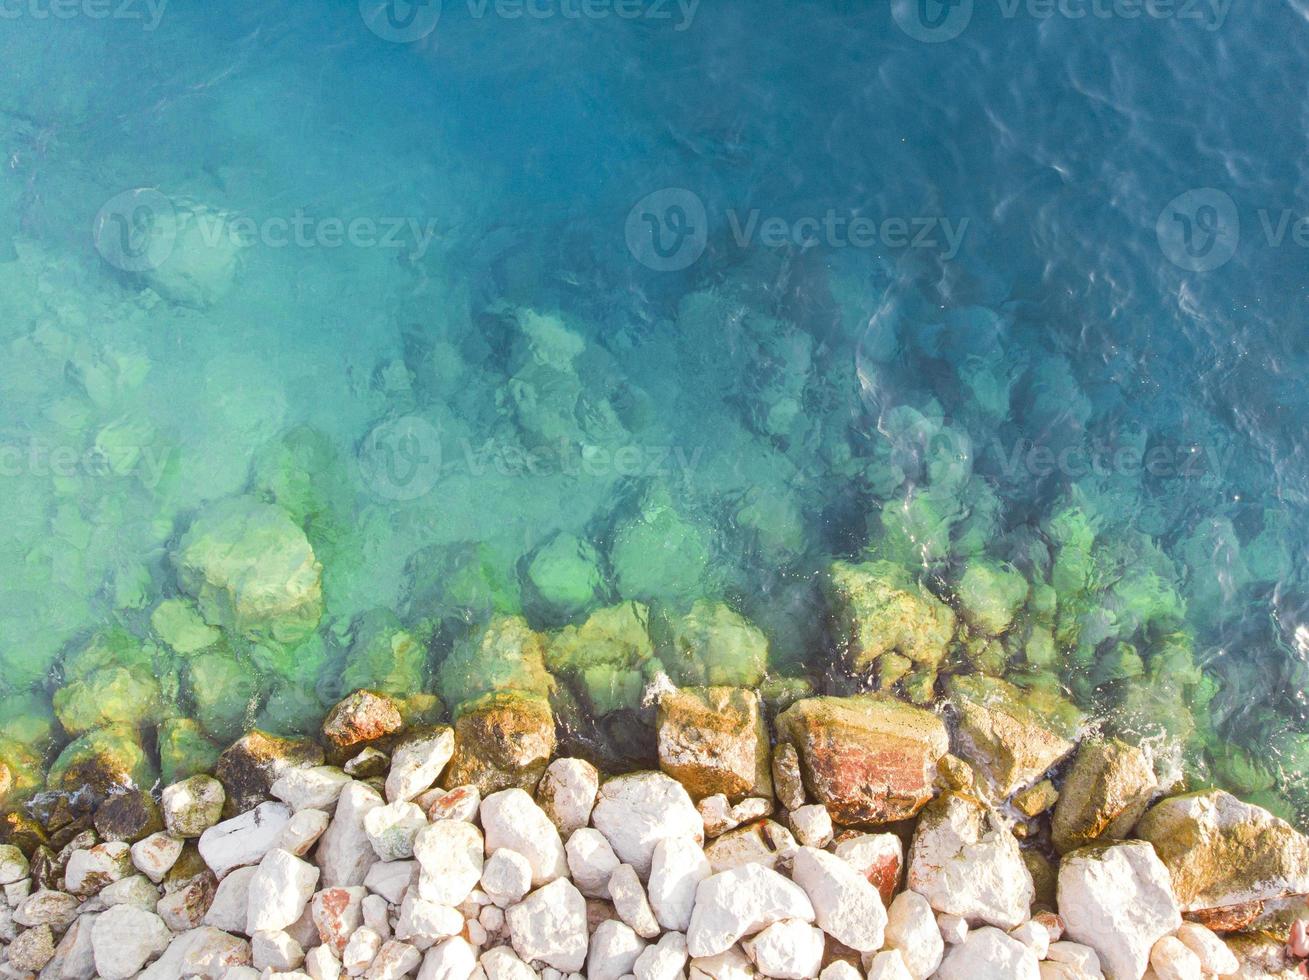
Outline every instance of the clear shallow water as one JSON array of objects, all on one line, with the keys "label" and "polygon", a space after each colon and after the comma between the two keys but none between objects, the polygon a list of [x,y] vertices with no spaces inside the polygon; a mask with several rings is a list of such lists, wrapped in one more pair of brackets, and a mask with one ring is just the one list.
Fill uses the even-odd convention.
[{"label": "clear shallow water", "polygon": [[[9,691],[5,737],[51,753],[67,736],[40,720],[67,673],[67,653],[110,622],[146,638],[157,605],[182,593],[173,556],[195,516],[220,499],[248,492],[291,510],[323,563],[324,622],[311,651],[272,656],[233,640],[241,673],[212,683],[242,722],[294,729],[337,693],[387,610],[415,636],[425,682],[457,640],[499,610],[554,628],[624,598],[682,608],[697,597],[722,598],[766,631],[774,674],[835,677],[819,586],[831,559],[873,552],[914,570],[949,598],[970,556],[1012,561],[1027,579],[1055,580],[1070,511],[1095,532],[1094,582],[1075,634],[1062,630],[1054,673],[1093,710],[1126,712],[1128,728],[1205,729],[1191,745],[1200,771],[1268,803],[1270,788],[1303,806],[1306,656],[1306,286],[1305,87],[1309,10],[1294,1],[1134,10],[1134,6],[974,2],[931,29],[911,5],[769,2],[587,8],[446,3],[434,28],[427,8],[362,11],[350,3],[251,9],[174,1],[161,9],[6,7],[0,49],[8,81],[0,98],[0,324],[5,490],[0,496],[0,688]],[[599,567],[585,599],[560,605],[533,593],[531,565],[569,534]],[[158,216],[191,222],[194,233],[150,254]],[[163,672],[183,713],[198,682],[179,661]],[[1194,653],[1183,661],[1160,652],[1179,633]],[[1123,668],[1121,642],[1134,645],[1141,666]]]}]

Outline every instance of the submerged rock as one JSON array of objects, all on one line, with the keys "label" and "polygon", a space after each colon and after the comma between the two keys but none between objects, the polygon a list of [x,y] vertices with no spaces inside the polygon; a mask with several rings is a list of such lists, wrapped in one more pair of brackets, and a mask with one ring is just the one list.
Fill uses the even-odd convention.
[{"label": "submerged rock", "polygon": [[734,802],[748,796],[772,797],[769,738],[758,695],[746,689],[729,687],[703,688],[682,688],[662,695],[658,705],[657,738],[661,769],[682,784],[695,799],[722,793]]},{"label": "submerged rock", "polygon": [[193,775],[207,773],[214,771],[221,753],[218,745],[205,736],[198,722],[183,718],[165,720],[157,730],[157,747],[160,759],[161,779],[167,784],[179,781]]},{"label": "submerged rock", "polygon": [[599,565],[599,557],[593,545],[568,533],[559,533],[538,550],[532,558],[526,572],[528,601],[544,607],[544,612],[553,620],[566,622],[584,612],[601,598],[604,592],[604,581]]},{"label": "submerged rock", "polygon": [[513,787],[534,791],[554,753],[556,745],[554,718],[548,701],[541,697],[529,697],[514,693],[491,694],[464,706],[455,724],[455,751],[441,783],[448,789],[466,785],[476,786],[483,796]]},{"label": "submerged rock", "polygon": [[844,650],[850,670],[862,673],[883,655],[896,653],[915,663],[935,667],[943,660],[955,630],[955,614],[948,606],[915,581],[903,567],[889,561],[878,561],[855,565],[840,561],[833,564],[826,585],[838,645]]},{"label": "submerged rock", "polygon": [[196,519],[182,539],[175,557],[180,583],[196,599],[205,620],[253,640],[295,644],[317,628],[322,611],[321,567],[304,533],[284,510],[251,497],[234,497],[213,504]]},{"label": "submerged rock", "polygon": [[988,635],[997,635],[1006,632],[1028,597],[1028,583],[1021,573],[1011,565],[976,557],[968,562],[956,588],[957,596],[964,619],[973,629]]},{"label": "submerged rock", "polygon": [[93,730],[76,739],[62,751],[50,769],[46,785],[53,790],[71,792],[86,790],[97,798],[103,798],[116,790],[150,788],[158,778],[134,730],[128,726],[118,725]]},{"label": "submerged rock", "polygon": [[336,753],[353,753],[363,746],[399,732],[404,724],[399,704],[391,696],[368,690],[359,690],[349,695],[331,709],[323,723],[322,730],[323,738]]},{"label": "submerged rock", "polygon": [[385,608],[364,613],[352,627],[353,638],[346,655],[346,666],[340,677],[339,691],[343,694],[364,689],[400,698],[427,688],[427,650],[412,633],[404,629],[396,615]]},{"label": "submerged rock", "polygon": [[481,635],[458,643],[438,669],[438,685],[443,700],[457,712],[460,706],[490,693],[509,692],[548,697],[554,682],[545,669],[545,639],[520,616],[505,616],[494,619]]},{"label": "submerged rock", "polygon": [[1126,838],[1145,811],[1158,786],[1149,757],[1142,749],[1116,739],[1105,740],[1097,739],[1084,742],[1079,746],[1073,766],[1065,778],[1053,815],[1052,840],[1060,854],[1088,844]]},{"label": "submerged rock", "polygon": [[670,621],[660,620],[656,646],[657,654],[673,683],[680,686],[720,686],[756,687],[763,681],[768,665],[768,642],[763,632],[725,604],[698,600],[686,615]]},{"label": "submerged rock", "polygon": [[907,818],[916,814],[933,796],[937,764],[950,748],[944,723],[934,714],[898,701],[869,694],[846,698],[818,697],[799,701],[777,718],[778,739],[795,745],[810,797],[826,806],[835,822],[847,825],[879,824]]},{"label": "submerged rock", "polygon": [[208,735],[221,743],[226,743],[240,736],[253,719],[260,693],[259,685],[251,664],[238,658],[225,644],[220,644],[187,661],[187,685],[195,711],[195,716]]}]

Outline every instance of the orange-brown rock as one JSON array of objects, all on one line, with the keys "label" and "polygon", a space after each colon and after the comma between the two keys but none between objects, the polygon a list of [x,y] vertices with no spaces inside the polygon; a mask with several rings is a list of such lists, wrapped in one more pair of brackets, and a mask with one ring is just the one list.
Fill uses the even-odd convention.
[{"label": "orange-brown rock", "polygon": [[323,736],[331,748],[339,753],[380,739],[398,732],[404,724],[399,704],[388,695],[360,689],[339,702],[328,714],[323,724]]},{"label": "orange-brown rock", "polygon": [[546,698],[510,693],[488,694],[465,706],[455,724],[455,751],[441,781],[446,789],[473,784],[484,796],[509,788],[521,788],[533,793],[556,749],[555,721]]},{"label": "orange-brown rock", "polygon": [[1217,933],[1236,932],[1244,930],[1257,920],[1264,910],[1264,902],[1259,901],[1223,907],[1207,909],[1186,913],[1184,917],[1188,920],[1198,923]]},{"label": "orange-brown rock", "polygon": [[682,784],[695,800],[721,793],[735,803],[748,796],[772,797],[769,739],[758,694],[750,690],[733,687],[687,687],[666,693],[659,701],[657,721],[657,743],[661,770]]}]

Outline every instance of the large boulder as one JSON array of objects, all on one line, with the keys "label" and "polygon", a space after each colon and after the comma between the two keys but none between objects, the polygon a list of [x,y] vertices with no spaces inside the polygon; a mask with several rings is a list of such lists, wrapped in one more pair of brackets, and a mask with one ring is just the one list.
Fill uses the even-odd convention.
[{"label": "large boulder", "polygon": [[519,616],[504,616],[493,619],[482,634],[459,642],[438,668],[438,687],[443,700],[455,711],[465,704],[492,693],[511,692],[544,697],[549,695],[554,683],[544,665],[545,638],[531,628],[525,619]]},{"label": "large boulder", "polygon": [[226,499],[211,506],[196,519],[182,540],[174,557],[182,587],[196,599],[205,620],[256,641],[267,640],[290,644],[302,640],[316,629],[323,611],[321,584],[322,569],[303,530],[281,508],[247,496]]},{"label": "large boulder", "polygon": [[758,693],[741,688],[727,687],[703,688],[682,688],[663,694],[658,704],[657,741],[661,769],[682,784],[695,799],[722,793],[734,801],[749,796],[772,796],[769,738]]},{"label": "large boulder", "polygon": [[793,743],[799,756],[805,784],[812,799],[825,805],[836,822],[847,825],[879,824],[913,817],[932,798],[937,764],[950,748],[945,724],[932,713],[892,699],[869,695],[850,697],[818,697],[798,701],[777,718],[778,741]]},{"label": "large boulder", "polygon": [[935,667],[944,659],[957,624],[954,612],[918,582],[901,566],[887,560],[859,564],[834,562],[826,584],[835,632],[852,671],[863,672],[883,655],[895,653],[917,664]]},{"label": "large boulder", "polygon": [[551,636],[545,656],[549,672],[564,679],[576,696],[583,699],[590,715],[598,717],[622,708],[637,709],[640,705],[646,684],[656,674],[658,665],[649,633],[649,609],[642,603],[629,602],[595,611],[581,626],[568,626]]},{"label": "large boulder", "polygon": [[533,793],[554,753],[556,743],[554,718],[548,701],[544,698],[509,692],[488,695],[464,706],[455,724],[455,751],[441,783],[447,789],[468,785],[475,785],[484,797],[513,786]]},{"label": "large boulder", "polygon": [[1247,804],[1223,790],[1212,790],[1164,799],[1148,811],[1136,827],[1136,836],[1151,843],[1171,876],[1173,889],[1183,911],[1188,913],[1309,893],[1309,840],[1287,823],[1259,807]]},{"label": "large boulder", "polygon": [[64,686],[55,692],[53,699],[54,711],[65,731],[74,736],[108,725],[141,726],[156,723],[164,714],[163,696],[157,675],[155,647],[116,627],[97,634],[85,645],[69,653],[63,662]]},{"label": "large boulder", "polygon": [[725,604],[701,600],[694,603],[687,615],[670,620],[657,620],[657,655],[674,684],[695,686],[716,685],[756,687],[763,681],[768,665],[768,641],[763,632]]},{"label": "large boulder", "polygon": [[1065,778],[1053,813],[1052,836],[1056,850],[1062,854],[1089,844],[1127,837],[1145,811],[1151,799],[1158,790],[1158,783],[1148,754],[1140,748],[1116,739],[1085,740],[1079,747],[1074,763]]}]

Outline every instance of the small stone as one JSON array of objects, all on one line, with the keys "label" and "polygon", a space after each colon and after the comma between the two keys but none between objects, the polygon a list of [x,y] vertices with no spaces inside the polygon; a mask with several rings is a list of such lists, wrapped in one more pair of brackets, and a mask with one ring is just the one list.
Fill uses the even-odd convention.
[{"label": "small stone", "polygon": [[384,942],[365,975],[366,980],[402,980],[420,966],[423,956],[414,946],[395,940]]},{"label": "small stone", "polygon": [[21,971],[34,972],[42,970],[54,956],[55,946],[53,933],[48,925],[41,925],[20,933],[8,946],[6,951],[9,966]]},{"label": "small stone", "polygon": [[0,848],[0,885],[10,885],[26,878],[29,873],[29,862],[23,853],[18,847],[11,844],[2,844]]},{"label": "small stone", "polygon": [[161,882],[180,857],[184,847],[183,841],[167,833],[159,832],[149,836],[131,846],[131,857],[133,865],[153,882],[157,884]]},{"label": "small stone", "polygon": [[214,774],[223,784],[227,798],[224,813],[230,817],[245,813],[265,801],[274,782],[290,769],[322,765],[323,749],[311,741],[281,738],[254,729],[241,737],[220,756]]},{"label": "small stone", "polygon": [[1237,973],[1239,964],[1235,956],[1225,943],[1209,929],[1196,923],[1184,922],[1175,935],[1183,943],[1198,957],[1202,971],[1220,976],[1227,976]]},{"label": "small stone", "polygon": [[647,945],[629,926],[616,919],[609,919],[602,922],[593,932],[587,957],[585,975],[588,980],[619,980],[632,972],[639,957]]},{"label": "small stone", "polygon": [[341,956],[341,964],[346,973],[353,977],[363,975],[371,965],[382,947],[383,939],[376,931],[363,925],[353,933],[346,945]]},{"label": "small stone", "polygon": [[449,762],[455,750],[455,732],[447,725],[438,728],[409,733],[396,745],[392,753],[390,770],[386,780],[385,793],[388,802],[411,801],[436,783]]},{"label": "small stone", "polygon": [[1013,798],[1013,806],[1024,815],[1030,818],[1034,818],[1051,809],[1057,802],[1059,794],[1050,780],[1046,779],[1016,794]]},{"label": "small stone", "polygon": [[458,934],[464,928],[464,918],[457,909],[424,900],[414,893],[405,896],[395,928],[395,938],[426,948],[432,944]]},{"label": "small stone", "polygon": [[[887,923],[885,931],[885,943],[891,948],[899,951],[908,974],[914,980],[924,980],[934,974],[939,967],[944,953],[945,942],[929,902],[922,896],[912,891],[904,891],[895,897],[887,911]],[[957,939],[962,943],[967,931]]]},{"label": "small stone", "polygon": [[637,980],[680,980],[688,958],[685,936],[679,932],[668,932],[662,936],[658,943],[647,947],[638,957],[633,967],[633,974]]},{"label": "small stone", "polygon": [[304,963],[305,955],[301,945],[284,931],[265,931],[256,933],[251,939],[252,956],[254,968],[261,970],[289,971],[297,969]]},{"label": "small stone", "polygon": [[492,949],[482,955],[480,963],[487,980],[536,980],[537,974],[508,947],[501,946]]},{"label": "small stone", "polygon": [[486,836],[486,847],[490,850],[506,847],[524,856],[532,867],[534,888],[567,874],[567,861],[563,844],[558,831],[547,815],[523,789],[511,788],[490,795],[482,801],[480,813]]},{"label": "small stone", "polygon": [[370,928],[379,934],[384,941],[390,938],[392,932],[390,923],[389,904],[381,896],[373,895],[367,895],[361,904],[361,911],[365,927]]},{"label": "small stone", "polygon": [[362,903],[367,893],[362,886],[324,888],[313,896],[310,903],[310,915],[322,943],[331,949],[336,956],[340,957],[351,937],[363,924]]},{"label": "small stone", "polygon": [[327,812],[317,809],[305,809],[295,812],[272,846],[289,852],[298,857],[303,857],[313,848],[330,824],[331,818]]},{"label": "small stone", "polygon": [[387,695],[365,690],[360,690],[348,696],[331,709],[324,721],[322,729],[323,737],[338,754],[398,732],[403,727],[403,719],[397,702]]},{"label": "small stone", "polygon": [[817,926],[843,944],[861,953],[875,952],[883,946],[887,914],[877,891],[870,882],[839,857],[812,847],[802,847],[795,856],[792,872],[793,881],[803,888],[812,905]]},{"label": "small stone", "polygon": [[783,980],[802,980],[816,976],[820,971],[825,943],[823,932],[806,922],[792,919],[774,923],[743,942],[744,949],[762,975]]},{"label": "small stone", "polygon": [[481,887],[496,905],[503,908],[519,903],[532,887],[532,868],[526,858],[509,848],[497,848],[486,861],[481,875]]},{"label": "small stone", "polygon": [[477,959],[475,949],[463,937],[455,936],[430,949],[426,954],[417,980],[468,980],[477,967]]},{"label": "small stone", "polygon": [[863,974],[850,963],[844,960],[834,960],[825,967],[819,975],[819,980],[864,980]]},{"label": "small stone", "polygon": [[888,833],[876,834],[862,834],[847,838],[837,843],[833,852],[866,878],[878,891],[884,905],[889,903],[899,883],[904,861],[903,844],[898,836]]},{"label": "small stone", "polygon": [[427,817],[421,808],[410,802],[399,801],[373,808],[366,813],[364,819],[364,828],[370,843],[379,860],[386,862],[404,860],[413,856],[414,840],[419,832],[428,825]]},{"label": "small stone", "polygon": [[1166,936],[1157,941],[1150,952],[1149,961],[1151,968],[1160,980],[1202,980],[1202,969],[1199,957],[1177,938],[1172,936]]},{"label": "small stone", "polygon": [[586,961],[588,942],[585,898],[567,879],[559,878],[537,890],[522,902],[508,909],[505,915],[514,949],[523,960],[529,962],[539,961],[564,972],[574,972],[582,969]]},{"label": "small stone", "polygon": [[970,932],[963,942],[952,947],[943,960],[938,975],[941,980],[1041,980],[1038,961],[1029,948],[995,927],[987,926]]},{"label": "small stone", "polygon": [[785,919],[799,919],[812,923],[815,909],[801,887],[776,872],[754,863],[710,876],[699,884],[687,936],[689,954],[694,957],[708,957],[723,953],[743,937]]},{"label": "small stone", "polygon": [[915,980],[914,976],[907,966],[901,951],[893,949],[881,952],[872,957],[867,976],[867,980]]},{"label": "small stone", "polygon": [[94,819],[95,830],[103,840],[121,840],[133,843],[163,829],[162,817],[158,806],[148,792],[138,789],[110,795],[96,809]]},{"label": "small stone", "polygon": [[416,879],[419,864],[415,861],[398,861],[396,862],[378,862],[370,868],[364,884],[369,892],[380,895],[393,905],[399,905]]},{"label": "small stone", "polygon": [[775,791],[782,806],[789,811],[797,810],[806,804],[806,797],[801,772],[799,757],[795,746],[790,743],[784,743],[777,746],[773,753],[772,764],[772,773]]},{"label": "small stone", "polygon": [[414,855],[420,867],[418,891],[425,900],[448,906],[457,906],[465,900],[481,879],[484,863],[484,849],[492,847],[489,837],[484,842],[482,833],[474,825],[460,821],[442,820],[424,827],[414,840]]},{"label": "small stone", "polygon": [[1016,928],[1009,931],[1010,936],[1026,945],[1031,950],[1038,960],[1045,960],[1050,943],[1050,934],[1043,925],[1033,920],[1023,924]]},{"label": "small stone", "polygon": [[172,934],[158,915],[127,905],[120,905],[106,911],[97,917],[92,933],[92,943],[96,971],[103,980],[127,980],[137,974],[147,962],[167,949],[172,939]]},{"label": "small stone", "polygon": [[434,822],[441,820],[458,820],[472,823],[477,819],[482,799],[480,790],[475,786],[467,785],[448,790],[433,790],[432,792],[441,794],[438,799],[425,806],[429,821]]},{"label": "small stone", "polygon": [[603,898],[608,897],[608,883],[613,870],[621,864],[605,836],[593,828],[584,828],[577,829],[570,837],[566,847],[566,859],[570,873],[577,886],[586,897]]},{"label": "small stone", "polygon": [[166,882],[164,896],[158,901],[155,911],[170,929],[175,932],[188,931],[201,926],[215,896],[218,881],[211,871],[205,870],[180,880]]},{"label": "small stone", "polygon": [[244,933],[246,929],[249,903],[249,884],[258,871],[258,867],[244,867],[232,870],[219,884],[204,918],[205,925],[231,933]]},{"label": "small stone", "polygon": [[607,780],[602,786],[597,803],[592,813],[592,824],[606,837],[621,861],[632,865],[641,877],[648,877],[654,849],[659,840],[671,837],[689,837],[703,844],[703,821],[686,791],[679,783],[662,773],[639,772]]},{"label": "small stone", "polygon": [[211,776],[195,775],[183,781],[166,787],[161,795],[161,807],[166,829],[176,837],[185,838],[197,838],[221,819],[226,794],[221,783]]},{"label": "small stone", "polygon": [[137,874],[122,879],[102,889],[98,898],[106,908],[121,904],[129,904],[148,911],[156,911],[159,899],[158,888],[143,875]]},{"label": "small stone", "polygon": [[366,746],[356,755],[347,761],[343,767],[344,771],[356,779],[363,780],[386,776],[390,767],[390,758],[387,754],[372,746]]},{"label": "small stone", "polygon": [[47,889],[40,889],[22,900],[13,913],[13,919],[18,925],[31,928],[48,924],[57,934],[67,929],[77,917],[80,904],[79,898],[66,893]]},{"label": "small stone", "polygon": [[326,945],[320,945],[312,949],[305,955],[304,972],[313,980],[339,980],[342,970],[338,954]]},{"label": "small stone", "polygon": [[945,913],[938,913],[936,917],[938,929],[944,942],[951,945],[957,945],[961,943],[967,938],[970,928],[967,920],[957,915]]},{"label": "small stone", "polygon": [[289,805],[294,813],[309,808],[330,811],[334,808],[344,788],[352,782],[352,778],[341,769],[331,766],[311,767],[290,769],[277,779],[270,788],[270,794]]},{"label": "small stone", "polygon": [[711,864],[700,846],[694,839],[686,837],[663,838],[657,843],[653,854],[648,889],[649,902],[659,923],[666,929],[685,932],[689,926],[699,884],[712,874]]},{"label": "small stone", "polygon": [[71,925],[58,944],[42,976],[42,980],[85,980],[96,975],[92,937],[95,922],[99,914],[86,913]]},{"label": "small stone", "polygon": [[609,895],[620,918],[644,939],[653,939],[660,934],[660,924],[656,919],[636,871],[631,865],[622,864],[612,872],[609,882]]},{"label": "small stone", "polygon": [[772,820],[764,820],[726,833],[710,843],[704,852],[715,874],[749,863],[759,863],[771,869],[790,860],[799,845],[788,829]]},{"label": "small stone", "polygon": [[322,883],[328,887],[362,885],[370,868],[378,860],[364,826],[365,817],[370,810],[383,805],[382,796],[366,784],[355,781],[343,789],[330,825],[319,842],[315,858],[322,871]]},{"label": "small stone", "polygon": [[833,827],[831,818],[825,806],[818,804],[804,806],[790,812],[789,818],[791,827],[801,845],[819,848],[824,847],[833,840]]},{"label": "small stone", "polygon": [[1067,965],[1080,973],[1095,977],[1102,976],[1100,960],[1095,950],[1088,946],[1066,941],[1055,941],[1049,947],[1047,953],[1048,961]]},{"label": "small stone", "polygon": [[234,868],[258,863],[272,849],[291,817],[291,810],[283,803],[265,802],[239,816],[211,827],[201,835],[198,844],[199,853],[213,873],[221,878]]},{"label": "small stone", "polygon": [[563,839],[568,839],[573,832],[588,825],[599,787],[599,776],[596,767],[582,759],[570,758],[559,758],[550,763],[537,789],[537,802],[554,823]]},{"label": "small stone", "polygon": [[750,980],[755,976],[753,965],[738,945],[723,953],[713,957],[695,958],[691,960],[689,968],[689,980]]},{"label": "small stone", "polygon": [[250,945],[244,940],[211,927],[199,927],[174,938],[161,957],[139,975],[138,980],[176,980],[180,977],[221,977],[225,980],[234,980],[242,976],[241,969],[249,970],[252,961]]},{"label": "small stone", "polygon": [[88,896],[96,893],[109,884],[120,880],[130,873],[132,869],[130,845],[125,842],[118,841],[99,844],[91,848],[74,850],[68,857],[64,878],[64,887],[67,892],[81,896]]},{"label": "small stone", "polygon": [[314,892],[320,876],[319,869],[282,850],[276,849],[269,852],[260,862],[258,873],[250,880],[247,925],[246,933],[252,935],[257,931],[286,929],[299,919]]}]

